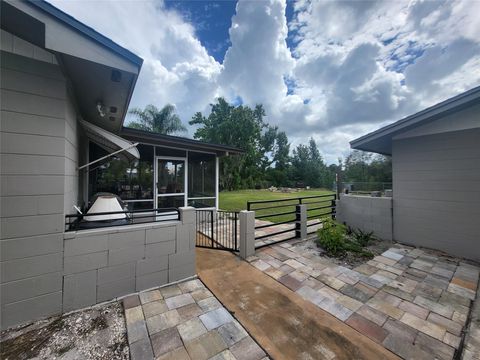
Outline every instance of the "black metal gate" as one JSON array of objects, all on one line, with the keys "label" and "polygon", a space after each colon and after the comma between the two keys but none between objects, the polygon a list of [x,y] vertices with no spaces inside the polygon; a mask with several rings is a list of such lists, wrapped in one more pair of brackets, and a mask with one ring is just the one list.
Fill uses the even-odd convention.
[{"label": "black metal gate", "polygon": [[239,223],[238,212],[225,211],[210,209],[204,209],[200,210],[196,210],[196,246],[198,247],[231,251],[238,251]]}]

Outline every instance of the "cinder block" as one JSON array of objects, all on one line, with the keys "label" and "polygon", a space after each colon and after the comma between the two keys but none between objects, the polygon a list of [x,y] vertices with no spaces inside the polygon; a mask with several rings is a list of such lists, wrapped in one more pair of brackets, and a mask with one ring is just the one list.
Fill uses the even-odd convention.
[{"label": "cinder block", "polygon": [[145,230],[141,230],[112,233],[109,234],[108,243],[108,249],[119,249],[128,247],[139,246],[143,246],[145,243]]},{"label": "cinder block", "polygon": [[128,263],[115,266],[111,266],[99,269],[98,270],[98,277],[97,279],[98,285],[101,285],[123,279],[127,279],[134,278],[136,273],[136,269],[135,262],[130,262],[132,263]]},{"label": "cinder block", "polygon": [[108,265],[110,266],[133,262],[145,258],[145,246],[140,246],[130,247],[114,250],[108,250]]},{"label": "cinder block", "polygon": [[62,271],[62,259],[63,261],[62,253],[53,253],[55,254],[50,254],[20,259],[5,261],[1,263],[1,283],[17,280],[49,273]]},{"label": "cinder block", "polygon": [[95,269],[90,271],[64,276],[64,282],[63,311],[65,312],[81,308],[92,305],[96,303],[96,296],[97,284],[96,285],[97,272]]},{"label": "cinder block", "polygon": [[169,254],[169,268],[178,267],[185,266],[183,265],[195,264],[195,250],[187,252],[182,253],[174,254]]},{"label": "cinder block", "polygon": [[1,218],[1,235],[2,239],[43,235],[58,233],[63,233],[64,229],[64,215],[62,214],[43,215],[22,217],[6,218]]},{"label": "cinder block", "polygon": [[20,301],[46,294],[61,291],[62,289],[62,272],[51,273],[43,275],[1,284],[1,303],[4,304]]},{"label": "cinder block", "polygon": [[167,284],[168,282],[168,270],[165,270],[157,272],[148,274],[136,277],[136,291],[139,291]]},{"label": "cinder block", "polygon": [[0,36],[1,42],[0,42],[2,50],[8,52],[13,52],[13,35],[3,30],[0,30]]},{"label": "cinder block", "polygon": [[60,290],[59,292],[51,293],[26,300],[12,303],[2,306],[1,315],[1,328],[2,330],[12,326],[36,319],[61,313],[62,311],[62,293]]},{"label": "cinder block", "polygon": [[2,130],[6,132],[25,134],[31,134],[60,137],[64,136],[65,130],[65,120],[63,119],[40,116],[34,114],[30,114],[10,112],[2,112]]},{"label": "cinder block", "polygon": [[169,271],[168,281],[171,282],[178,281],[195,275],[196,273],[195,263],[189,263],[184,265],[176,267],[171,268],[170,267],[168,273]]},{"label": "cinder block", "polygon": [[65,256],[73,256],[91,253],[106,251],[108,247],[108,235],[79,236],[78,235],[73,239],[69,239],[65,240],[64,246]]},{"label": "cinder block", "polygon": [[170,226],[166,227],[161,227],[157,228],[149,229],[146,230],[146,243],[148,244],[160,242],[169,241],[175,240],[176,236],[176,226]]},{"label": "cinder block", "polygon": [[188,225],[179,225],[177,229],[176,249],[176,253],[187,252],[191,250],[191,249],[190,245],[192,241],[192,237],[194,236],[194,225],[190,224]]},{"label": "cinder block", "polygon": [[179,208],[180,214],[180,219],[183,224],[195,224],[196,219],[195,218],[196,212],[195,208],[191,207],[181,207]]},{"label": "cinder block", "polygon": [[136,277],[168,269],[168,255],[152,258],[137,261],[136,272]]},{"label": "cinder block", "polygon": [[[64,118],[65,114],[65,100],[52,98],[36,95],[23,93],[2,89],[1,90],[2,104],[4,111],[14,111],[51,117]],[[18,153],[25,153],[24,150]],[[34,152],[28,152],[34,154]]]},{"label": "cinder block", "polygon": [[[1,62],[2,68],[12,69],[30,73],[45,77],[58,79],[65,82],[65,78],[61,71],[60,67],[58,65],[50,64],[44,62],[40,62],[36,60],[6,52],[2,52],[1,57]],[[53,62],[56,63],[55,59]]]},{"label": "cinder block", "polygon": [[[3,154],[25,154],[39,156],[37,155],[54,156],[65,156],[65,138],[48,136],[41,136],[26,134],[2,133],[2,140],[1,149]],[[6,92],[2,90],[1,94],[9,94],[10,92]],[[8,101],[4,101],[1,105],[9,104]],[[25,99],[29,99],[31,95],[26,95]],[[62,101],[61,111],[63,111],[64,106]],[[18,110],[23,113],[22,106]],[[15,93],[13,94],[17,95],[20,93]]]},{"label": "cinder block", "polygon": [[146,246],[145,254],[146,258],[154,258],[163,256],[175,253],[176,247],[175,241],[170,241],[166,242],[162,242],[158,243],[148,244]]},{"label": "cinder block", "polygon": [[21,55],[27,57],[33,58],[33,49],[34,45],[14,35],[13,40],[13,52],[16,54]]},{"label": "cinder block", "polygon": [[53,234],[23,238],[17,238],[6,240],[0,242],[0,253],[1,261],[4,261],[42,255],[59,252],[63,251],[63,238],[61,233]]},{"label": "cinder block", "polygon": [[123,279],[107,283],[100,285],[98,285],[97,290],[97,303],[110,300],[117,297],[129,294],[135,291],[135,278],[131,277],[133,278],[127,279]]},{"label": "cinder block", "polygon": [[59,161],[58,157],[48,156],[44,156],[16,154],[2,154],[1,158],[2,164],[2,175],[63,175],[65,172],[65,167],[63,163]]},{"label": "cinder block", "polygon": [[64,274],[66,275],[75,273],[79,273],[91,270],[102,268],[107,266],[108,260],[108,251],[102,251],[104,252],[93,253],[75,256],[67,257],[64,258]]}]

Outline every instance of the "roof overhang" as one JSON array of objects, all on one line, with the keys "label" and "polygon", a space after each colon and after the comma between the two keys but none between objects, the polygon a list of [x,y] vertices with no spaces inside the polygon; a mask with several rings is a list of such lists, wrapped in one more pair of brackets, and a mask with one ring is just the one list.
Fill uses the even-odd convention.
[{"label": "roof overhang", "polygon": [[124,127],[123,127],[120,134],[123,138],[140,143],[145,143],[165,147],[193,151],[207,152],[214,153],[218,156],[224,156],[232,154],[239,154],[244,153],[244,151],[234,147],[216,144],[208,143],[187,138],[160,134]]},{"label": "roof overhang", "polygon": [[[81,116],[99,126],[117,134],[122,127],[128,107],[143,60],[133,53],[48,3],[42,0],[29,1],[25,0],[1,0],[1,28],[12,34],[48,51],[56,55],[57,60],[69,79]],[[104,110],[103,115],[96,109],[99,103]]]},{"label": "roof overhang", "polygon": [[443,118],[447,116],[475,105],[480,104],[480,86],[453,97],[433,106],[377,130],[354,140],[350,142],[351,148],[361,150],[387,155],[392,155],[392,140],[399,135]]}]

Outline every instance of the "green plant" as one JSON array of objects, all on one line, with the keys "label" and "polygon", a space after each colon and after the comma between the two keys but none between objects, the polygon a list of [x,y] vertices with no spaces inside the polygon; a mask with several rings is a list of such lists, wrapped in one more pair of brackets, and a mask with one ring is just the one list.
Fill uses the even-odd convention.
[{"label": "green plant", "polygon": [[353,234],[354,239],[359,245],[363,247],[368,245],[374,238],[373,231],[368,232],[366,231],[362,231],[361,229],[357,229],[352,231],[352,236]]},{"label": "green plant", "polygon": [[323,221],[323,224],[322,228],[318,230],[318,243],[329,255],[334,256],[338,256],[343,254],[347,249],[347,245],[345,240],[346,228],[345,226],[336,222],[329,218],[325,218]]}]

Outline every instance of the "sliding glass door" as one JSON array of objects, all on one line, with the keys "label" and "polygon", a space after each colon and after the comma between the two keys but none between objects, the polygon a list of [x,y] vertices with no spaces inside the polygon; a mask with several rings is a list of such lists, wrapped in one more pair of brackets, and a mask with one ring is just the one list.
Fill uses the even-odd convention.
[{"label": "sliding glass door", "polygon": [[186,162],[186,158],[157,157],[156,164],[156,208],[176,207],[174,208],[185,206],[186,202],[186,191],[187,185]]}]

